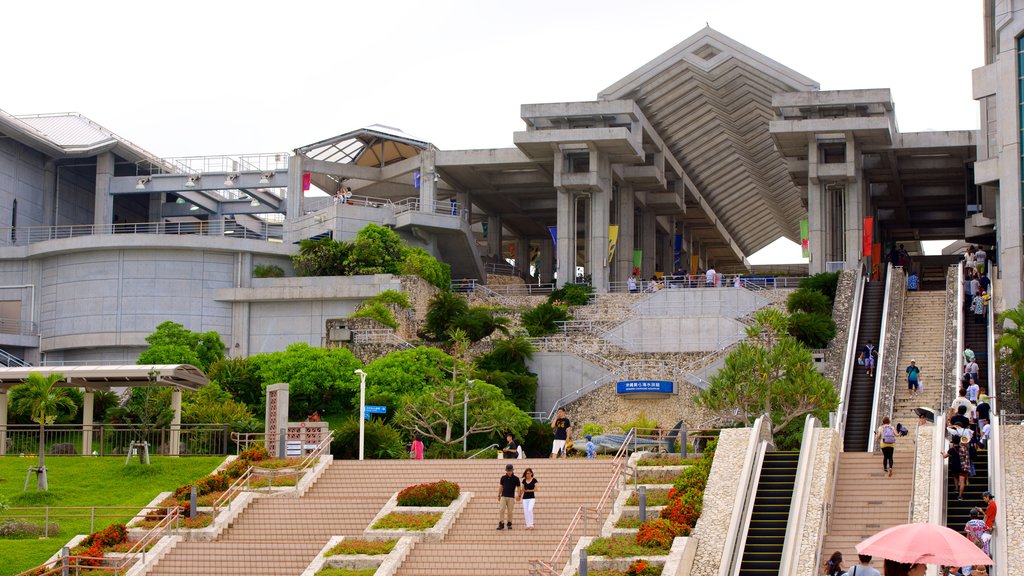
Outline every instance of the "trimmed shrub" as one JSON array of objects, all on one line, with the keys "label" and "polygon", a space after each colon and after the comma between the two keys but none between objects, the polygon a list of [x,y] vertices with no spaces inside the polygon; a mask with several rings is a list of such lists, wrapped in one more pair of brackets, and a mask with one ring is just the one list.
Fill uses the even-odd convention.
[{"label": "trimmed shrub", "polygon": [[237,460],[250,463],[258,462],[269,458],[269,454],[264,445],[260,444],[252,447],[244,451],[239,454]]},{"label": "trimmed shrub", "polygon": [[676,524],[692,528],[700,516],[702,510],[703,490],[689,489],[679,494],[675,494],[679,497],[672,499],[669,505],[662,509],[660,517]]},{"label": "trimmed shrub", "polygon": [[82,547],[90,548],[97,544],[101,549],[109,548],[128,541],[128,533],[125,524],[112,524],[104,529],[93,533],[87,536],[81,543]]},{"label": "trimmed shrub", "polygon": [[281,278],[285,276],[284,270],[279,266],[275,264],[258,264],[254,266],[252,276],[255,278]]},{"label": "trimmed shrub", "polygon": [[789,315],[789,334],[800,342],[813,349],[825,348],[831,339],[835,336],[836,326],[831,316],[823,314],[800,312]]},{"label": "trimmed shrub", "polygon": [[787,309],[789,313],[802,312],[830,315],[832,308],[832,302],[826,295],[816,290],[806,289],[798,289],[789,295],[787,299]]},{"label": "trimmed shrub", "polygon": [[396,330],[399,326],[392,313],[384,304],[375,302],[367,304],[365,303],[355,312],[348,317],[353,318],[371,318],[383,325]]},{"label": "trimmed shrub", "polygon": [[[376,459],[400,459],[407,455],[407,451],[401,433],[393,426],[378,418],[373,418],[365,424],[364,439],[364,451],[368,457]],[[331,451],[335,459],[354,459],[358,457],[359,420],[356,416],[343,421],[336,431],[331,446]]]},{"label": "trimmed shrub", "polygon": [[59,525],[55,523],[49,523],[45,530],[43,524],[24,520],[5,520],[0,523],[0,538],[15,539],[41,537],[44,533],[50,536],[58,535],[60,531]]},{"label": "trimmed shrub", "polygon": [[798,285],[798,289],[816,290],[828,297],[830,302],[834,302],[836,293],[839,276],[838,272],[821,273],[810,276],[801,280]]},{"label": "trimmed shrub", "polygon": [[629,565],[624,573],[627,576],[660,576],[664,567],[651,564],[646,559],[637,559]]},{"label": "trimmed shrub", "polygon": [[436,482],[420,484],[408,487],[399,492],[396,503],[400,506],[419,506],[440,507],[449,505],[460,495],[460,488],[458,484],[444,480]]},{"label": "trimmed shrub", "polygon": [[563,303],[569,305],[585,305],[589,303],[592,294],[594,290],[592,286],[585,284],[566,284],[566,285],[550,293],[548,299],[548,303]]},{"label": "trimmed shrub", "polygon": [[404,260],[398,265],[398,273],[405,275],[414,275],[418,276],[430,284],[442,290],[449,290],[451,286],[451,270],[450,265],[435,258],[422,248],[408,248],[404,249]]}]

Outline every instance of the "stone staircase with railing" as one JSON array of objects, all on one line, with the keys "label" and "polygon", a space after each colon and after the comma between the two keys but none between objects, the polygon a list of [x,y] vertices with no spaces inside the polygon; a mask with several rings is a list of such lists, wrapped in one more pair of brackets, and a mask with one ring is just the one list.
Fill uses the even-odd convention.
[{"label": "stone staircase with railing", "polygon": [[[945,291],[909,292],[905,302],[903,323],[896,374],[895,399],[892,418],[893,423],[901,423],[910,430],[909,438],[914,438],[918,419],[914,411],[916,407],[945,408],[939,406],[941,397],[944,350]],[[915,364],[921,369],[920,378],[922,389],[917,395],[909,396],[905,370],[911,360],[915,360]]]},{"label": "stone staircase with railing", "polygon": [[265,497],[255,499],[214,542],[180,542],[146,573],[152,576],[189,576],[224,575],[299,576],[332,535],[359,536],[394,493],[413,484],[443,480],[458,482],[462,491],[474,494],[442,542],[418,543],[399,568],[399,575],[523,575],[529,571],[528,559],[553,554],[579,507],[597,502],[612,479],[615,461],[604,459],[529,459],[514,461],[517,476],[530,466],[538,479],[534,530],[524,530],[521,507],[517,503],[512,531],[496,531],[498,512],[498,482],[507,461],[483,460],[398,460],[334,461],[301,498]]}]

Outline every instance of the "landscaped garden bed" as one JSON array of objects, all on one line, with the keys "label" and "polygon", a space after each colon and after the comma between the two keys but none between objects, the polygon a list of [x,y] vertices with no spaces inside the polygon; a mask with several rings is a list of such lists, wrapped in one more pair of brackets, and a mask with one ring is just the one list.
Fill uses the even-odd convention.
[{"label": "landscaped garden bed", "polygon": [[337,536],[331,538],[302,574],[302,576],[329,575],[373,575],[379,570],[390,574],[394,572],[411,550],[416,538],[409,535],[398,539],[376,540]]},{"label": "landscaped garden bed", "polygon": [[326,557],[341,555],[385,555],[391,552],[397,543],[399,539],[383,540],[370,540],[351,538],[342,541],[325,552]]},{"label": "landscaped garden bed", "polygon": [[421,484],[408,487],[393,495],[364,531],[366,537],[372,539],[393,539],[407,534],[414,535],[420,540],[437,541],[442,539],[465,505],[472,496],[472,493],[462,493],[458,485],[447,481],[440,481],[427,484]]},{"label": "landscaped garden bed", "polygon": [[689,466],[679,466],[677,467],[647,467],[637,468],[636,472],[639,484],[672,484],[679,476],[682,470],[684,470]]},{"label": "landscaped garden bed", "polygon": [[374,567],[375,568],[357,569],[331,568],[325,568],[317,572],[317,576],[372,576],[377,572],[378,568]]},{"label": "landscaped garden bed", "polygon": [[[670,500],[670,496],[672,489],[648,489],[646,492],[646,502],[647,506],[664,506],[668,504]],[[625,503],[626,506],[639,506],[639,491],[636,490],[628,497]],[[678,477],[678,472],[676,476]]]},{"label": "landscaped garden bed", "polygon": [[404,512],[391,512],[372,523],[372,528],[376,530],[398,530],[421,531],[433,527],[442,516],[442,512],[426,513]]}]

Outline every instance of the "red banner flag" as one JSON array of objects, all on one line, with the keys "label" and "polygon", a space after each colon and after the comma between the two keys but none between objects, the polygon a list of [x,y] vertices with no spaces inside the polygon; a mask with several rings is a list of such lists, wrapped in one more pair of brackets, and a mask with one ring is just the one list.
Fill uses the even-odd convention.
[{"label": "red banner flag", "polygon": [[863,220],[863,235],[862,256],[867,257],[872,256],[873,236],[873,217],[865,217]]},{"label": "red banner flag", "polygon": [[303,173],[302,178],[302,191],[309,191],[311,186],[311,173]]}]

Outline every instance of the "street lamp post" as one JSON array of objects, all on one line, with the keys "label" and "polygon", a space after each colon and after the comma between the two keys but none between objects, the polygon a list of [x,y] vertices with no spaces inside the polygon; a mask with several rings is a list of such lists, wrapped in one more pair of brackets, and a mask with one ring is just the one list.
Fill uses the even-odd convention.
[{"label": "street lamp post", "polygon": [[468,424],[468,392],[469,390],[475,382],[475,380],[467,380],[467,386],[464,392],[464,426],[463,430],[464,434],[463,443],[463,452],[467,452],[467,444],[468,436],[467,432]]},{"label": "street lamp post", "polygon": [[364,444],[365,422],[365,386],[367,373],[361,369],[357,369],[353,372],[360,376],[360,395],[359,418],[359,460],[364,460]]}]

